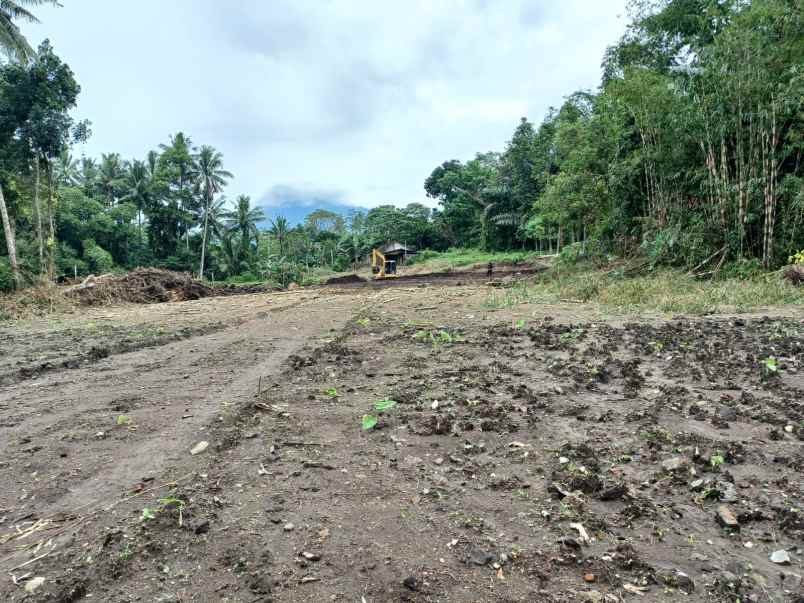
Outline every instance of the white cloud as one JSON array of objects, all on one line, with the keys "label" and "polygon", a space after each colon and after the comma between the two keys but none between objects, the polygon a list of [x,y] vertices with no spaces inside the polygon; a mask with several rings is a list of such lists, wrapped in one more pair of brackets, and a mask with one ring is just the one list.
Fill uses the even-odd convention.
[{"label": "white cloud", "polygon": [[268,198],[278,190],[307,191],[299,200],[332,193],[341,202],[370,205],[424,201],[423,180],[436,165],[450,158],[469,159],[478,151],[501,150],[522,115],[539,122],[549,106],[560,104],[563,97],[579,88],[594,88],[599,80],[599,66],[606,46],[615,42],[624,30],[623,0],[507,1],[460,0],[395,2],[292,0],[217,2],[210,0],[144,0],[134,3],[83,0],[64,3],[60,9],[39,8],[43,25],[25,27],[34,41],[49,35],[58,53],[72,66],[83,88],[78,114],[94,121],[94,135],[84,150],[91,155],[113,150],[139,157],[181,128],[197,142],[218,146],[236,177],[230,192]]}]

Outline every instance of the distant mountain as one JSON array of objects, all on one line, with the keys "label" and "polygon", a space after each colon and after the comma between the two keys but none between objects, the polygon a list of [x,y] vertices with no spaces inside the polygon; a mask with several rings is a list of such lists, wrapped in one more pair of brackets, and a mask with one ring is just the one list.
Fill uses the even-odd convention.
[{"label": "distant mountain", "polygon": [[[341,191],[300,187],[289,185],[280,184],[274,186],[264,194],[257,204],[262,207],[268,219],[273,219],[279,215],[283,216],[294,226],[302,224],[308,214],[318,209],[323,209],[346,216],[356,209],[367,211],[367,208],[354,206],[344,202],[345,193]],[[265,228],[269,225],[268,220],[259,226]]]},{"label": "distant mountain", "polygon": [[270,225],[270,220],[275,218],[280,215],[286,218],[292,226],[303,224],[307,215],[318,209],[324,209],[342,215],[346,217],[353,211],[357,209],[365,211],[369,209],[336,202],[323,201],[313,205],[304,205],[293,202],[289,202],[274,206],[262,206],[268,220],[259,224],[259,228],[268,228]]}]

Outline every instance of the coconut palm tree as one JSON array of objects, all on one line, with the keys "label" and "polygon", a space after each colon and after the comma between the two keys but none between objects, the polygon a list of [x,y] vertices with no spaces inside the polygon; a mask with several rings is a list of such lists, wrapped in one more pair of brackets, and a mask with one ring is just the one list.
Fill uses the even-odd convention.
[{"label": "coconut palm tree", "polygon": [[40,6],[48,4],[58,6],[57,0],[0,0],[0,50],[11,59],[20,62],[27,62],[35,53],[15,22],[20,21],[30,23],[39,23],[39,20],[26,8]]},{"label": "coconut palm tree", "polygon": [[125,175],[125,167],[119,153],[111,153],[107,154],[102,154],[98,173],[100,187],[110,208],[113,206],[117,198],[118,194],[124,183]]},{"label": "coconut palm tree", "polygon": [[138,160],[134,160],[128,173],[125,182],[126,192],[122,200],[133,202],[137,208],[138,218],[139,243],[141,249],[143,244],[142,217],[145,210],[149,205],[151,200],[152,184],[151,177],[149,170],[145,162]]},{"label": "coconut palm tree", "polygon": [[82,189],[86,196],[91,197],[94,193],[98,184],[99,172],[97,164],[93,158],[82,157],[78,168],[77,183]]},{"label": "coconut palm tree", "polygon": [[79,166],[79,161],[74,159],[69,151],[65,150],[58,157],[54,165],[54,176],[57,184],[63,186],[74,186],[79,180],[80,173]]},{"label": "coconut palm tree", "polygon": [[197,185],[202,195],[204,216],[202,232],[202,244],[199,271],[199,278],[203,278],[209,222],[210,211],[215,195],[221,192],[233,175],[223,168],[223,155],[212,147],[204,144],[198,154],[194,157],[197,168]]},{"label": "coconut palm tree", "polygon": [[290,227],[287,219],[280,215],[271,221],[271,226],[269,231],[279,244],[280,250],[280,256],[284,256],[285,243],[290,231]]},{"label": "coconut palm tree", "polygon": [[251,255],[250,250],[251,241],[254,240],[255,247],[258,243],[259,232],[257,226],[258,222],[265,220],[264,211],[259,207],[251,207],[251,200],[249,196],[241,195],[237,198],[234,210],[225,212],[224,216],[227,221],[227,225],[231,230],[239,232],[240,237],[241,257],[245,259]]}]

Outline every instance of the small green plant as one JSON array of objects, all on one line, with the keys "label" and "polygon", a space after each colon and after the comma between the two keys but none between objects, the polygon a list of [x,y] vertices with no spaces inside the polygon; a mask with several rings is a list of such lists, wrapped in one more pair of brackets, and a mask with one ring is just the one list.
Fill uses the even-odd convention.
[{"label": "small green plant", "polygon": [[[379,413],[386,412],[392,409],[398,404],[395,400],[385,399],[374,403],[374,410]],[[365,414],[362,418],[362,427],[365,432],[372,429],[378,424],[379,418],[376,414]]]},{"label": "small green plant", "polygon": [[800,250],[796,254],[789,256],[788,261],[789,264],[800,264],[798,265],[804,264],[804,250]]},{"label": "small green plant", "polygon": [[459,340],[458,336],[452,334],[448,331],[444,330],[419,330],[414,335],[414,339],[418,341],[428,341],[434,349],[444,345],[450,345]]},{"label": "small green plant", "polygon": [[184,500],[171,496],[158,499],[159,507],[155,509],[148,507],[143,508],[141,518],[143,522],[156,519],[157,513],[164,512],[174,508],[178,514],[178,523],[179,527],[183,527],[183,512],[186,506],[186,502]]},{"label": "small green plant", "polygon": [[161,506],[161,510],[176,509],[178,514],[178,523],[179,527],[183,527],[183,511],[186,505],[184,500],[174,497],[166,497],[158,500]]},{"label": "small green plant", "polygon": [[775,375],[779,372],[779,367],[777,359],[773,357],[769,357],[761,361],[763,372],[765,376],[770,376]]},{"label": "small green plant", "polygon": [[363,318],[356,320],[356,324],[363,328],[367,328],[370,324],[371,323],[370,319],[366,317],[367,318]]},{"label": "small green plant", "polygon": [[718,454],[710,456],[710,465],[713,470],[718,471],[725,462],[724,456]]},{"label": "small green plant", "polygon": [[332,398],[336,398],[340,396],[336,388],[329,388],[324,392],[328,397]]},{"label": "small green plant", "polygon": [[132,423],[132,418],[126,415],[119,415],[116,420],[117,427],[118,426],[130,426]]},{"label": "small green plant", "polygon": [[515,322],[515,328],[519,330],[520,330],[524,329],[526,325],[526,321],[524,319],[520,319]]}]

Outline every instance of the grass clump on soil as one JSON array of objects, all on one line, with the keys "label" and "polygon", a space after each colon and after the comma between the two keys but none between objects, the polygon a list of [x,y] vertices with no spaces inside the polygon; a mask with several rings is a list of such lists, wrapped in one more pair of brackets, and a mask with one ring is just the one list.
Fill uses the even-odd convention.
[{"label": "grass clump on soil", "polygon": [[76,300],[65,297],[61,288],[53,284],[47,282],[15,292],[0,294],[0,321],[21,320],[56,313],[65,313],[75,310],[77,305]]},{"label": "grass clump on soil", "polygon": [[489,252],[476,249],[451,249],[444,252],[439,252],[428,250],[423,250],[407,259],[407,265],[425,266],[434,271],[480,264],[494,263],[495,265],[514,264],[525,262],[540,257],[539,253],[531,251]]},{"label": "grass clump on soil", "polygon": [[774,273],[758,275],[743,279],[725,278],[714,280],[700,280],[680,271],[668,269],[655,271],[648,274],[629,277],[616,272],[601,272],[586,268],[555,268],[526,283],[516,283],[512,287],[490,292],[484,305],[491,310],[523,304],[571,302],[597,303],[611,311],[631,312],[640,311],[699,314],[723,312],[746,312],[769,306],[804,305],[804,289],[786,281]]}]

